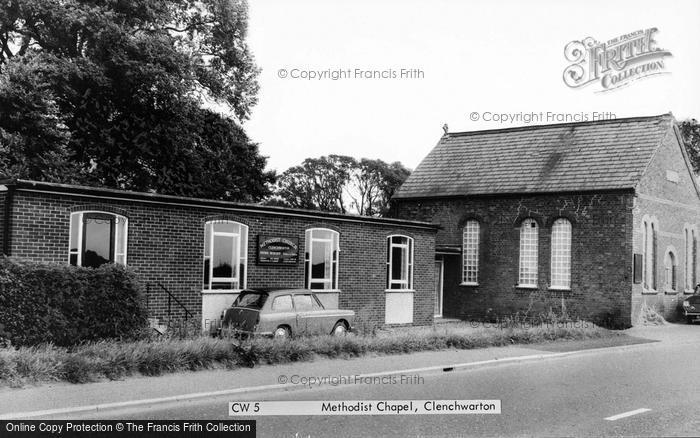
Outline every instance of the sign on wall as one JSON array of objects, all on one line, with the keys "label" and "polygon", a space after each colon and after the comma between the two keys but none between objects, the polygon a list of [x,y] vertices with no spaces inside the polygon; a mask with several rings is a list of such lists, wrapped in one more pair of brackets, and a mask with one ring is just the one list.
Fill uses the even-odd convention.
[{"label": "sign on wall", "polygon": [[299,251],[298,242],[298,238],[292,237],[271,236],[259,235],[258,242],[258,263],[268,265],[288,265],[297,264]]}]

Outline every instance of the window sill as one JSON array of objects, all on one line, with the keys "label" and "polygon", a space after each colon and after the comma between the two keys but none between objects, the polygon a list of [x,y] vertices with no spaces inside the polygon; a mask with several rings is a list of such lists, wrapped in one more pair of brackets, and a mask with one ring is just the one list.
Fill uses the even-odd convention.
[{"label": "window sill", "polygon": [[515,287],[515,288],[520,289],[528,289],[533,290],[538,289],[538,286],[536,285],[517,284]]},{"label": "window sill", "polygon": [[307,290],[316,294],[327,293],[339,293],[342,291],[339,289],[305,289],[303,290]]},{"label": "window sill", "polygon": [[458,285],[462,286],[466,286],[475,287],[479,286],[479,283],[477,282],[463,282]]},{"label": "window sill", "polygon": [[664,291],[664,294],[669,295],[674,295],[678,294],[678,291],[670,289]]},{"label": "window sill", "polygon": [[654,290],[648,290],[644,289],[643,291],[642,289],[642,294],[645,295],[657,295],[658,293],[658,291]]},{"label": "window sill", "polygon": [[415,291],[415,289],[385,289],[385,293],[414,293]]},{"label": "window sill", "polygon": [[203,294],[211,295],[220,294],[227,294],[240,293],[245,289],[229,289],[231,290],[223,289],[218,289],[212,290],[204,289],[200,292]]},{"label": "window sill", "polygon": [[689,295],[693,294],[695,292],[692,290],[684,290],[683,293]]},{"label": "window sill", "polygon": [[569,287],[548,287],[548,290],[555,291],[571,291],[571,288]]}]

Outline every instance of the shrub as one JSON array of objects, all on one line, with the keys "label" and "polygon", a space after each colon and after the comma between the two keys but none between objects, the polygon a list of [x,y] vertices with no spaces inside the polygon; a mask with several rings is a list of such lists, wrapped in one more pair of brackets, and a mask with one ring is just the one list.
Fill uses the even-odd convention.
[{"label": "shrub", "polygon": [[142,289],[133,272],[124,266],[109,264],[96,269],[54,264],[41,264],[17,261],[4,257],[0,259],[0,322],[0,340],[20,346],[49,342],[61,346],[69,346],[85,341],[105,339],[135,339],[147,324],[146,309]]}]

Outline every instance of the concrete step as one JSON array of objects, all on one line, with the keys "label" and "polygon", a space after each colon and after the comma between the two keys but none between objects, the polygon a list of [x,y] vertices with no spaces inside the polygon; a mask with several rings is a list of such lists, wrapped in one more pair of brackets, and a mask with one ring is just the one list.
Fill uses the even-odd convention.
[{"label": "concrete step", "polygon": [[457,318],[441,317],[435,317],[434,319],[434,323],[435,325],[448,324],[454,324],[462,322],[462,320]]},{"label": "concrete step", "polygon": [[161,324],[159,318],[148,318],[149,323],[149,327],[151,328],[158,333],[162,335],[166,333],[168,326],[164,324]]}]

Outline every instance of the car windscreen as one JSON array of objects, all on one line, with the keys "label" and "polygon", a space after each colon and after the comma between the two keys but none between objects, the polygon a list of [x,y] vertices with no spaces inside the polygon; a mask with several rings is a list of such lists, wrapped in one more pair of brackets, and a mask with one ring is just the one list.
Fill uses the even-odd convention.
[{"label": "car windscreen", "polygon": [[236,299],[233,304],[233,306],[238,307],[243,307],[255,309],[262,309],[262,308],[266,301],[268,296],[266,293],[258,292],[242,292]]}]

